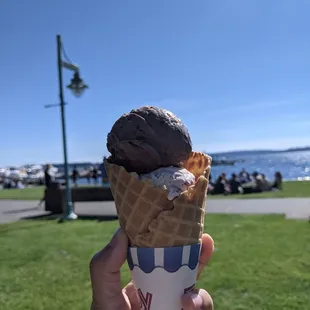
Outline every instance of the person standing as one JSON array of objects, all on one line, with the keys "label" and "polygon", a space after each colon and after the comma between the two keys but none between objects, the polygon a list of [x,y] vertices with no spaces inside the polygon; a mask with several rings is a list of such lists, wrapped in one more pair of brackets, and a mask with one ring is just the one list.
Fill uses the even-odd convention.
[{"label": "person standing", "polygon": [[94,184],[98,184],[98,168],[95,166],[92,171],[92,176],[94,183]]},{"label": "person standing", "polygon": [[103,157],[103,161],[100,166],[99,169],[101,173],[101,177],[102,185],[105,185],[103,184],[108,183],[108,178],[105,167],[104,162],[104,161],[106,158],[107,157]]},{"label": "person standing", "polygon": [[44,175],[45,185],[48,189],[53,181],[54,183],[54,175],[51,168],[52,168],[51,164],[47,164],[45,167],[44,171]]},{"label": "person standing", "polygon": [[[46,164],[44,170],[44,178],[45,188],[48,189],[55,180],[54,175],[51,168],[53,167],[49,164]],[[40,201],[38,206],[41,206],[42,204],[45,200],[45,194],[42,199]]]},{"label": "person standing", "polygon": [[75,165],[72,171],[72,179],[73,183],[75,186],[76,188],[77,186],[77,182],[79,175],[79,173],[76,166]]},{"label": "person standing", "polygon": [[92,169],[92,167],[89,167],[87,170],[86,177],[88,185],[90,185],[91,181]]}]

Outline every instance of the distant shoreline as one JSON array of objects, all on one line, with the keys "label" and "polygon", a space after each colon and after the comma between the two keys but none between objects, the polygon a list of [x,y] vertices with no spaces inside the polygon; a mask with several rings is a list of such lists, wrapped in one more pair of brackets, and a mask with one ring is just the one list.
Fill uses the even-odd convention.
[{"label": "distant shoreline", "polygon": [[[208,154],[215,159],[219,157],[240,156],[260,155],[288,153],[307,151],[310,151],[310,146],[304,146],[306,147],[301,147],[291,148],[280,150],[266,150],[268,149],[262,150],[239,150],[231,151],[217,152],[211,153],[212,152],[201,151]],[[75,162],[69,163],[69,167],[78,166],[90,167],[91,166],[99,166],[103,163],[101,162],[90,162],[87,161],[83,162]],[[53,166],[58,168],[62,168],[63,167],[63,163],[52,163]],[[11,165],[14,166],[26,166],[24,165]]]},{"label": "distant shoreline", "polygon": [[251,155],[255,154],[262,155],[267,154],[284,153],[299,152],[306,151],[310,151],[310,146],[306,146],[308,147],[302,147],[285,149],[281,150],[244,150],[228,151],[222,152],[210,153],[210,156],[214,156],[215,157],[220,156],[239,155]]}]

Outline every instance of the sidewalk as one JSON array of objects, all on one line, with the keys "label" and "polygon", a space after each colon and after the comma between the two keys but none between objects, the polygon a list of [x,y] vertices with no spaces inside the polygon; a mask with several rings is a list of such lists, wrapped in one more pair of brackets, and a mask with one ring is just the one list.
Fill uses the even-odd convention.
[{"label": "sidewalk", "polygon": [[[283,199],[233,199],[207,200],[207,214],[215,213],[230,214],[285,214],[288,219],[308,219],[310,215],[310,198],[287,198]],[[43,215],[48,213],[44,211],[44,207],[37,208],[38,201],[0,200],[0,223],[7,223],[20,220],[26,217],[38,216]],[[116,212],[114,202],[93,202],[75,203],[75,210],[78,215],[89,216],[116,216]]]}]

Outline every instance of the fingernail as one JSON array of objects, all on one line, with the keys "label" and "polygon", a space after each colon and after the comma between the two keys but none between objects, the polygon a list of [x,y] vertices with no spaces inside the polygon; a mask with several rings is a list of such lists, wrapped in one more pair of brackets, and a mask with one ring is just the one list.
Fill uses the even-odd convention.
[{"label": "fingernail", "polygon": [[202,297],[198,294],[194,293],[189,293],[193,301],[195,308],[196,309],[201,309],[201,308],[203,305],[203,301]]}]

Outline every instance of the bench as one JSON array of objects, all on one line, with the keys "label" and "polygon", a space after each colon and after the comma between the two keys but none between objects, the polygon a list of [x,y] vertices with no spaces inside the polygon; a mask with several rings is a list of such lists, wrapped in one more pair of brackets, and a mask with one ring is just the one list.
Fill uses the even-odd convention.
[{"label": "bench", "polygon": [[[114,200],[112,194],[110,187],[98,186],[83,186],[79,187],[71,187],[71,195],[72,203],[79,202],[112,201]],[[65,187],[58,185],[56,185],[49,188],[45,189],[45,210],[53,213],[54,214],[61,214],[64,212],[66,200],[65,199]]]}]

